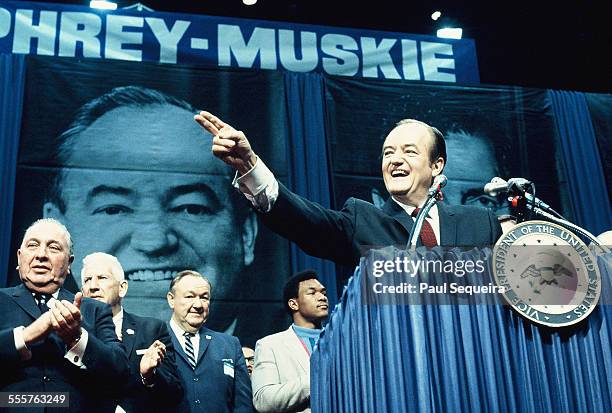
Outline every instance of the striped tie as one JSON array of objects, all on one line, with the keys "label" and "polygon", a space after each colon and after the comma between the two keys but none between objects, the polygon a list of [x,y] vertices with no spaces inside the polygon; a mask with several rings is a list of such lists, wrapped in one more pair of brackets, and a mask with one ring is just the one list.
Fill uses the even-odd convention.
[{"label": "striped tie", "polygon": [[196,366],[196,362],[193,344],[190,339],[195,336],[195,334],[187,332],[186,331],[183,335],[185,339],[185,354],[186,352],[188,362],[191,367],[194,371]]}]

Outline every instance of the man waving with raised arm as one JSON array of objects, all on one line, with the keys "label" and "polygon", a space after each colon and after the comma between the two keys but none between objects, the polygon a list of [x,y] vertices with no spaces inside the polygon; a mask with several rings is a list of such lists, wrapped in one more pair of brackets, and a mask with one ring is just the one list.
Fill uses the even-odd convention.
[{"label": "man waving with raised arm", "polygon": [[[252,203],[264,223],[274,231],[298,244],[306,253],[346,265],[355,265],[366,250],[390,245],[405,246],[414,221],[415,210],[423,206],[434,177],[442,173],[446,162],[446,147],[444,137],[438,129],[418,120],[406,119],[399,121],[387,136],[383,144],[381,169],[386,188],[391,195],[381,210],[367,202],[353,198],[348,199],[342,209],[338,211],[324,208],[293,193],[279,183],[261,159],[257,157],[244,133],[234,128],[209,112],[201,111],[194,119],[213,135],[212,148],[213,154],[235,169],[237,173],[233,183]],[[430,211],[422,230],[419,245],[430,247],[437,245],[450,246],[492,246],[501,234],[501,228],[493,213],[483,208],[467,206],[452,206],[438,203]]]}]

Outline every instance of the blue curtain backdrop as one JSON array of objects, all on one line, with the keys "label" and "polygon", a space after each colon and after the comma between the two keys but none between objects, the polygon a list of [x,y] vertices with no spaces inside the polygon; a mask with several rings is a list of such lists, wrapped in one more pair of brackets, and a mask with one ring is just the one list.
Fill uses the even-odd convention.
[{"label": "blue curtain backdrop", "polygon": [[591,118],[584,93],[578,92],[549,90],[558,136],[570,192],[570,200],[576,223],[596,235],[612,228],[612,211],[609,200],[601,159]]},{"label": "blue curtain backdrop", "polygon": [[551,329],[528,322],[507,305],[493,303],[469,305],[412,305],[366,304],[362,289],[363,265],[350,280],[324,331],[311,360],[311,390],[311,405],[313,413],[347,412],[355,413],[386,412],[400,413],[407,412],[608,412],[612,411],[612,309],[611,300],[612,254],[598,257],[603,284],[600,304],[585,321],[568,329]]},{"label": "blue curtain backdrop", "polygon": [[23,101],[23,93],[25,78],[25,57],[21,55],[0,54],[0,206],[0,254],[0,286],[5,286],[7,281],[7,269],[10,251],[12,217],[13,213],[13,194],[14,190]]},{"label": "blue curtain backdrop", "polygon": [[[323,81],[321,75],[316,73],[308,74],[285,73],[286,103],[286,111],[288,118],[289,132],[288,157],[289,187],[296,193],[327,208],[331,207],[330,194],[330,188],[329,159],[326,138]],[[312,268],[317,271],[323,284],[327,287],[330,306],[337,302],[335,265],[331,262],[312,257],[301,251],[296,245],[292,243],[292,273],[308,268]]]}]

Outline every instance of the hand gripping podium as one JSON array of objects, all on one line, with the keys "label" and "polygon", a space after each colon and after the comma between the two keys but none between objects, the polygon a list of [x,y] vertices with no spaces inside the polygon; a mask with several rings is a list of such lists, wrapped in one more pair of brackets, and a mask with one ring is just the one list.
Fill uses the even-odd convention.
[{"label": "hand gripping podium", "polygon": [[[587,318],[574,325],[557,328],[534,323],[502,299],[499,293],[485,291],[466,299],[459,294],[450,293],[450,283],[457,280],[456,291],[468,285],[492,286],[491,249],[464,251],[443,251],[437,247],[432,250],[401,251],[395,249],[369,252],[360,262],[329,319],[311,359],[311,409],[316,413],[485,412],[612,412],[612,253],[603,254],[596,257],[601,277],[601,296],[598,304]],[[388,263],[386,271],[378,261],[388,262],[398,257],[400,266],[409,260],[485,260],[488,264],[475,283],[474,272],[453,279],[444,276],[438,269],[421,268],[415,273]],[[410,283],[419,288],[424,281],[429,289],[420,294],[410,294]],[[447,293],[436,293],[435,287],[442,288],[446,283]],[[537,284],[525,276],[525,283]]]}]

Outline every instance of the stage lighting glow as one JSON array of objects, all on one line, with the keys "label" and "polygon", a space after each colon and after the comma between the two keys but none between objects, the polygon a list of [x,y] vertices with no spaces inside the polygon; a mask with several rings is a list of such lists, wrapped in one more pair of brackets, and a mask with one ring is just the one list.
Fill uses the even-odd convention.
[{"label": "stage lighting glow", "polygon": [[443,38],[456,39],[461,39],[462,37],[462,28],[442,28],[438,30],[437,31],[437,37]]},{"label": "stage lighting glow", "polygon": [[89,5],[91,9],[92,8],[107,10],[116,10],[117,8],[117,3],[112,2],[108,1],[96,0],[92,0]]},{"label": "stage lighting glow", "polygon": [[431,15],[431,19],[435,21],[437,21],[441,16],[443,14],[439,11],[434,11]]},{"label": "stage lighting glow", "polygon": [[242,0],[243,4],[249,6],[253,5],[257,3],[257,0]]}]

